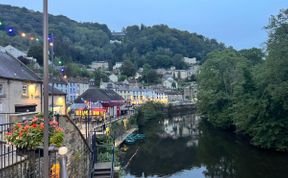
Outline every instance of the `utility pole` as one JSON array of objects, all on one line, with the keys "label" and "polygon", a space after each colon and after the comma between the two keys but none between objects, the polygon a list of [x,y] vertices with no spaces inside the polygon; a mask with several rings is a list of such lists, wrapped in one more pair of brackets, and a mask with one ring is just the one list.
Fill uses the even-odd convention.
[{"label": "utility pole", "polygon": [[49,152],[48,154],[49,134],[48,130],[49,124],[49,117],[48,119],[49,111],[49,96],[48,85],[49,81],[48,58],[48,0],[43,0],[43,59],[44,73],[43,77],[44,77],[43,83],[44,91],[44,168],[44,178],[49,178]]},{"label": "utility pole", "polygon": [[50,49],[50,54],[52,65],[52,69],[53,69],[51,73],[52,89],[51,93],[52,95],[51,94],[52,110],[52,115],[54,118],[54,83],[53,79],[54,80],[53,78],[54,74],[53,76],[54,64],[54,38],[53,34],[51,34],[49,44],[51,51]]}]

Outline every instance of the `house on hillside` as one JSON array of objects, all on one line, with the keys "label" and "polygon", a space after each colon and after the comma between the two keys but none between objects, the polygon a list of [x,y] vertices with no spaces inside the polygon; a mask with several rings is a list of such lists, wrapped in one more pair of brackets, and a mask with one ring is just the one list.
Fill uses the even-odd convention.
[{"label": "house on hillside", "polygon": [[188,70],[175,70],[173,71],[172,72],[173,78],[183,80],[187,79],[189,76]]},{"label": "house on hillside", "polygon": [[124,62],[116,62],[114,66],[113,65],[113,70],[116,70],[121,68],[123,63]]},{"label": "house on hillside", "polygon": [[112,82],[118,82],[118,76],[114,74],[112,74],[109,76],[109,80]]},{"label": "house on hillside", "polygon": [[38,76],[19,60],[12,57],[6,53],[0,52],[0,113],[21,113],[42,112],[42,81],[40,77]]},{"label": "house on hillside", "polygon": [[108,70],[109,67],[108,62],[104,61],[93,61],[90,66],[90,68],[94,69],[95,70],[99,69]]},{"label": "house on hillside", "polygon": [[198,102],[197,101],[197,84],[196,82],[192,82],[190,85],[185,87],[184,90],[184,100],[188,100],[194,103]]},{"label": "house on hillside", "polygon": [[189,65],[193,65],[197,64],[197,59],[195,57],[191,58],[187,57],[184,57],[184,62]]},{"label": "house on hillside", "polygon": [[177,91],[165,91],[166,96],[167,94],[168,100],[169,102],[182,101],[183,101],[183,94],[181,92]]},{"label": "house on hillside", "polygon": [[176,81],[171,77],[166,78],[168,79],[164,79],[164,81],[162,83],[164,87],[170,89],[174,89],[178,88],[178,84],[177,81]]}]

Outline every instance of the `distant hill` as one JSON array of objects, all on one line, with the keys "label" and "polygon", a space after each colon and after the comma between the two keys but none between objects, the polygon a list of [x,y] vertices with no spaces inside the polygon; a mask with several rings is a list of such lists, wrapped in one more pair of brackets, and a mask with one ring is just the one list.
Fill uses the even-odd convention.
[{"label": "distant hill", "polygon": [[[141,67],[145,63],[150,64],[153,68],[162,67],[169,67],[175,64],[177,68],[185,68],[182,60],[182,56],[195,57],[199,60],[203,59],[208,53],[214,50],[221,50],[225,49],[224,44],[220,43],[213,39],[209,39],[201,35],[194,33],[172,29],[165,25],[157,25],[149,27],[143,25],[139,26],[129,26],[123,31],[125,35],[114,37],[106,24],[90,23],[80,23],[61,15],[59,16],[49,15],[49,33],[53,33],[55,37],[55,43],[54,50],[56,56],[61,58],[65,63],[74,62],[78,62],[84,64],[88,64],[92,61],[97,60],[108,60],[110,64],[127,59],[130,59],[137,67]],[[0,46],[5,46],[9,44],[26,51],[32,46],[38,45],[42,45],[41,41],[42,31],[42,13],[22,8],[5,5],[0,5],[0,20],[2,24],[0,27]],[[33,37],[34,39],[39,37],[40,41],[31,41],[27,39],[23,39],[20,35],[21,32],[28,33],[25,38]],[[12,27],[15,31],[15,36],[11,36],[7,35],[7,27]],[[117,39],[122,42],[111,43],[110,39]]]}]

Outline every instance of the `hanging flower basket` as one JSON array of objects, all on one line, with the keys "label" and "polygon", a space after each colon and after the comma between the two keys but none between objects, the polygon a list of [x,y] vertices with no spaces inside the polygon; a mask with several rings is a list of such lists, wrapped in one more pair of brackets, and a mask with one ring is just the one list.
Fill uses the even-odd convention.
[{"label": "hanging flower basket", "polygon": [[44,151],[43,147],[38,147],[34,149],[20,148],[16,148],[16,155],[19,156],[39,157],[43,157],[44,155]]},{"label": "hanging flower basket", "polygon": [[[13,144],[16,148],[16,153],[19,154],[29,154],[27,153],[33,154],[31,153],[41,155],[43,156],[43,149],[42,145],[44,144],[44,119],[35,117],[34,119],[30,121],[26,121],[23,123],[16,123],[10,130],[10,132],[7,132],[5,137],[8,144]],[[57,147],[61,147],[64,140],[64,134],[63,129],[59,127],[58,122],[54,121],[50,121],[49,124],[49,141],[50,145],[54,145]]]}]

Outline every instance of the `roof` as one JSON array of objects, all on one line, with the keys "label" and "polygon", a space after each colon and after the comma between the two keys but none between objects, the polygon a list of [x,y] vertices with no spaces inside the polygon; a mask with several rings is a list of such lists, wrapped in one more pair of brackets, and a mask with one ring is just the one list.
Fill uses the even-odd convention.
[{"label": "roof", "polygon": [[74,102],[77,103],[84,103],[83,99],[84,100],[87,100],[91,102],[107,101],[116,100],[124,100],[121,96],[114,91],[112,90],[103,89],[95,88],[90,88],[87,90],[77,98]]},{"label": "roof", "polygon": [[62,84],[68,85],[66,84],[68,84],[64,79],[60,78],[49,78],[49,83]]},{"label": "roof", "polygon": [[38,76],[24,64],[17,59],[14,58],[5,53],[1,52],[0,53],[0,78],[4,78],[18,80],[23,81],[42,82],[41,78]]},{"label": "roof", "polygon": [[69,78],[67,79],[68,83],[76,83],[89,84],[89,79],[85,78]]},{"label": "roof", "polygon": [[22,51],[21,51],[18,49],[10,45],[9,45],[5,47],[4,48],[8,54],[12,55],[14,58],[17,58],[21,56],[25,56],[24,57],[28,55]]},{"label": "roof", "polygon": [[49,95],[52,95],[52,89],[53,91],[53,95],[66,95],[66,93],[61,91],[58,89],[54,87],[53,89],[52,86],[49,85]]},{"label": "roof", "polygon": [[[87,104],[83,103],[73,103],[70,107],[71,110],[82,109],[87,108]],[[101,103],[97,102],[93,103],[91,103],[90,106],[91,108],[89,109],[102,108],[103,108],[103,105]]]}]

